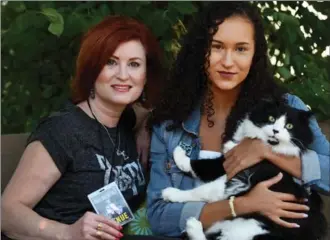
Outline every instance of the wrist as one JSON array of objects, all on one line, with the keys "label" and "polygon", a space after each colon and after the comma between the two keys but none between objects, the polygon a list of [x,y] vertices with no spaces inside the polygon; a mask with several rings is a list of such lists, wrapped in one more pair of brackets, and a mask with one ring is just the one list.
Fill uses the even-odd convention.
[{"label": "wrist", "polygon": [[274,158],[274,154],[275,154],[268,145],[267,147],[266,145],[266,150],[262,153],[264,153],[263,155],[263,159],[267,159],[268,161],[272,162],[272,161]]},{"label": "wrist", "polygon": [[56,239],[59,240],[71,240],[73,239],[70,233],[70,225],[66,224],[62,224],[61,223],[60,228],[57,234],[56,235]]},{"label": "wrist", "polygon": [[246,196],[241,196],[236,198],[234,203],[235,209],[237,215],[242,215],[247,214],[253,212],[253,206],[250,201],[248,197]]}]

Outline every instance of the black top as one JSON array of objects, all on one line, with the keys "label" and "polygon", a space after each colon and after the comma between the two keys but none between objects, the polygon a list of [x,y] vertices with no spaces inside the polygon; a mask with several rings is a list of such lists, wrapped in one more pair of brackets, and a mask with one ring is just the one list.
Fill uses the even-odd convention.
[{"label": "black top", "polygon": [[[139,163],[136,148],[133,130],[132,129],[136,122],[134,111],[131,109],[125,110],[116,128],[106,128],[114,142],[119,146],[119,150],[118,154],[114,151],[114,146],[109,137],[106,131],[95,119],[91,118],[80,108],[72,104],[68,104],[64,109],[51,115],[42,121],[28,139],[28,143],[35,141],[40,141],[49,153],[62,175],[34,208],[37,213],[44,217],[68,224],[74,223],[77,220],[87,211],[94,211],[92,206],[89,201],[87,195],[96,190],[115,180],[128,203],[131,207],[133,212],[144,196],[146,182],[144,176],[144,171]],[[121,157],[125,156],[126,160]]]}]

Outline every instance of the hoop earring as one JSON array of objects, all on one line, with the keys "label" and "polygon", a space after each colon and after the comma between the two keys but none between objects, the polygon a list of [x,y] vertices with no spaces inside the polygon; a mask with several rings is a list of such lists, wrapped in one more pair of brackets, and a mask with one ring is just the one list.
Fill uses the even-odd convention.
[{"label": "hoop earring", "polygon": [[90,97],[91,99],[95,99],[95,90],[93,87],[90,91]]}]

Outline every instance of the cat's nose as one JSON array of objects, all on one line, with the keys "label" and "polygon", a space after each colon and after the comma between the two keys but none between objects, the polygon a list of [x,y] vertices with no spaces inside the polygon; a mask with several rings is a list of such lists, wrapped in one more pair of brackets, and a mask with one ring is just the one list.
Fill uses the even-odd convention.
[{"label": "cat's nose", "polygon": [[274,134],[280,133],[279,132],[279,131],[275,129],[273,129]]}]

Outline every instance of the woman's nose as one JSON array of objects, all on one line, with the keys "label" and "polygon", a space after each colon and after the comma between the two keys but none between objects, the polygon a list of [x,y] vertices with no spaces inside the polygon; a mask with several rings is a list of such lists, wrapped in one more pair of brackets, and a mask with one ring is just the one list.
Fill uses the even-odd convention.
[{"label": "woman's nose", "polygon": [[127,66],[123,65],[121,65],[119,69],[119,71],[117,75],[120,80],[127,80],[129,76]]}]

